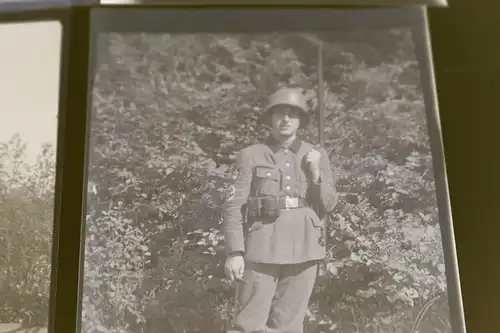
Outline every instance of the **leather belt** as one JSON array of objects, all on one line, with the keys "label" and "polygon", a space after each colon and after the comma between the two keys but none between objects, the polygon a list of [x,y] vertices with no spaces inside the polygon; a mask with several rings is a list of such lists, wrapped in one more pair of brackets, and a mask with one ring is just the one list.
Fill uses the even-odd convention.
[{"label": "leather belt", "polygon": [[310,206],[309,204],[304,198],[296,197],[281,196],[279,197],[253,197],[253,199],[257,199],[260,203],[261,202],[268,200],[276,200],[278,204],[280,209],[286,209],[284,210],[293,209],[308,207]]},{"label": "leather belt", "polygon": [[298,197],[279,197],[280,208],[283,209],[295,209],[300,208],[307,207],[309,206],[306,200],[302,198]]}]

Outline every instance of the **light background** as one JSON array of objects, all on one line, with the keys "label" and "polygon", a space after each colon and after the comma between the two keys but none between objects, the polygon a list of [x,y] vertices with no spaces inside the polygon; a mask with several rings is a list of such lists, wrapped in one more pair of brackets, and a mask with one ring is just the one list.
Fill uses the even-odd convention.
[{"label": "light background", "polygon": [[60,61],[62,27],[59,22],[37,22],[33,23],[0,24],[0,43],[1,47],[0,58],[0,142],[8,141],[18,131],[23,140],[28,142],[26,162],[30,163],[34,161],[42,143],[52,143],[55,147],[57,140],[57,119],[59,99]]}]

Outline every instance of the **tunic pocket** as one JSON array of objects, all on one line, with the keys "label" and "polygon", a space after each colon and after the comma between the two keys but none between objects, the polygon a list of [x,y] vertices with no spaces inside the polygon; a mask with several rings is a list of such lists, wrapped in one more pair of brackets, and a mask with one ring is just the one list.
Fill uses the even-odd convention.
[{"label": "tunic pocket", "polygon": [[280,181],[281,175],[278,169],[271,168],[267,167],[255,167],[255,184],[257,195],[272,196],[278,196],[280,192]]}]

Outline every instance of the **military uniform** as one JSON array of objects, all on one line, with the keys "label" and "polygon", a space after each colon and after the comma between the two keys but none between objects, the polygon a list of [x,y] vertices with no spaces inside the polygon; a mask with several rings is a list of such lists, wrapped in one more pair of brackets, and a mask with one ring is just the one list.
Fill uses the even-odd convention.
[{"label": "military uniform", "polygon": [[[313,145],[297,138],[287,147],[283,147],[271,139],[259,144],[252,145],[241,150],[237,158],[236,165],[237,174],[233,186],[233,191],[225,206],[223,221],[227,255],[241,252],[245,259],[245,268],[243,280],[238,287],[237,303],[238,307],[233,327],[229,333],[251,332],[302,333],[303,321],[316,278],[318,261],[325,257],[325,229],[323,217],[336,206],[337,198],[334,179],[326,151],[322,149],[317,149],[321,153],[320,166],[320,180],[316,183],[310,181],[304,159],[305,155],[313,149]],[[290,95],[285,92],[281,97],[290,100]]]}]

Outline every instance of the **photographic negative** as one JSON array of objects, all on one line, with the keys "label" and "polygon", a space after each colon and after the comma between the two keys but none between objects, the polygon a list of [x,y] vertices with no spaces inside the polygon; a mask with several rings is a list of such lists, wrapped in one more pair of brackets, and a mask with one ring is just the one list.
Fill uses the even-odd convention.
[{"label": "photographic negative", "polygon": [[2,93],[0,111],[0,264],[2,268],[0,276],[0,332],[25,332],[32,330],[43,333],[48,325],[52,261],[57,140],[58,136],[59,85],[61,53],[62,25],[57,21],[0,23],[0,41],[2,48],[0,55],[0,89]]},{"label": "photographic negative", "polygon": [[239,332],[438,332],[463,333],[464,329],[443,158],[424,8],[403,9],[278,11],[221,9],[214,11],[99,9],[93,15],[92,105],[88,149],[88,185],[81,325],[83,332]]}]

